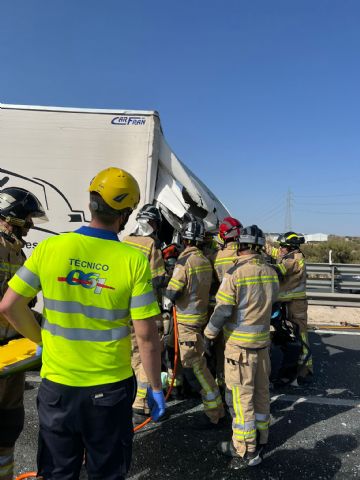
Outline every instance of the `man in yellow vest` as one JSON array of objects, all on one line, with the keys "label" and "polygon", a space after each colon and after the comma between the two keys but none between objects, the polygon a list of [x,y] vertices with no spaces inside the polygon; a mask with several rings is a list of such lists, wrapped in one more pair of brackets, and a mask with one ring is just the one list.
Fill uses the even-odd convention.
[{"label": "man in yellow vest", "polygon": [[[0,311],[21,334],[43,346],[42,382],[38,394],[39,429],[38,474],[46,480],[78,480],[85,449],[86,455],[86,466],[89,478],[105,480],[121,480],[125,478],[131,462],[133,429],[132,422],[132,404],[135,386],[131,365],[130,318],[133,323],[144,367],[151,386],[148,395],[155,421],[164,413],[165,405],[160,376],[160,345],[155,318],[160,311],[152,287],[149,264],[144,255],[119,241],[118,236],[139,201],[139,187],[135,179],[125,171],[113,167],[104,170],[95,176],[89,187],[91,223],[75,231],[46,239],[35,248],[32,255],[9,282],[9,287],[0,306]],[[41,289],[44,297],[43,324],[41,330],[27,304]]]},{"label": "man in yellow vest", "polygon": [[261,255],[265,240],[263,233],[255,224],[241,229],[239,240],[239,257],[224,277],[216,297],[216,306],[204,332],[206,345],[223,331],[225,339],[225,380],[227,389],[226,398],[233,419],[232,426],[232,441],[222,442],[217,446],[220,452],[234,458],[235,468],[253,467],[261,463],[263,447],[267,443],[270,412],[269,380],[270,368],[269,350],[270,340],[270,321],[272,305],[278,294],[278,277],[274,269],[265,263]]},{"label": "man in yellow vest", "polygon": [[[0,192],[0,298],[3,297],[8,287],[8,282],[17,270],[24,264],[26,257],[22,249],[24,245],[23,238],[34,225],[34,221],[48,221],[43,208],[37,198],[30,191],[17,187],[7,187]],[[19,372],[0,379],[0,480],[12,480],[13,476],[14,454],[15,443],[23,428],[24,418],[23,396],[24,390],[24,372]],[[5,345],[11,340],[19,336],[17,332],[0,313],[0,345]]]}]

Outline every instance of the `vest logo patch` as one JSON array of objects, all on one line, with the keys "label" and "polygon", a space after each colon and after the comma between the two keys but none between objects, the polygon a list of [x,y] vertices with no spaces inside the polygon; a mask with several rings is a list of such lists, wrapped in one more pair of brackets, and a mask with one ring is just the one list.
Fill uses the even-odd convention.
[{"label": "vest logo patch", "polygon": [[103,288],[115,290],[115,288],[107,285],[105,286],[106,278],[100,278],[100,274],[95,272],[86,273],[80,270],[76,270],[69,271],[69,274],[65,277],[58,277],[58,282],[66,282],[68,285],[73,286],[81,285],[83,288],[90,289],[94,289],[94,294],[100,294]]}]

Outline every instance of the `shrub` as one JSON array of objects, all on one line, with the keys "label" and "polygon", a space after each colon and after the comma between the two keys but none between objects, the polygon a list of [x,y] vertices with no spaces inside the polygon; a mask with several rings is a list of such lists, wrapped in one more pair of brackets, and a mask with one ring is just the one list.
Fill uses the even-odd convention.
[{"label": "shrub", "polygon": [[337,238],[333,238],[326,242],[316,243],[303,245],[301,249],[303,252],[308,263],[329,263],[329,251],[332,250],[332,263],[360,263],[360,242],[358,241],[341,239]]}]

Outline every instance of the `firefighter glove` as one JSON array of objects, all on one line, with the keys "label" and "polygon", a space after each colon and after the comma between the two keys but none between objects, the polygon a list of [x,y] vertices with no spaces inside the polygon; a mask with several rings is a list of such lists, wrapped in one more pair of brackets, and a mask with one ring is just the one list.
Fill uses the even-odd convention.
[{"label": "firefighter glove", "polygon": [[214,343],[214,341],[205,336],[204,337],[204,351],[207,356],[211,356],[212,352],[212,348]]},{"label": "firefighter glove", "polygon": [[165,412],[166,405],[165,400],[165,398],[162,390],[160,391],[154,391],[149,387],[147,391],[147,399],[149,407],[151,411],[151,416],[154,421],[158,421],[158,420]]}]

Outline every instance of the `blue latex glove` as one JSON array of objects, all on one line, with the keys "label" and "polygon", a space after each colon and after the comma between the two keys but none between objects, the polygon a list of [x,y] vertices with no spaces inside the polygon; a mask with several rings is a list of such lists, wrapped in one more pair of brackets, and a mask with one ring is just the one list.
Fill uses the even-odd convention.
[{"label": "blue latex glove", "polygon": [[164,395],[162,390],[158,392],[153,391],[150,387],[147,390],[147,397],[148,405],[151,411],[151,416],[154,421],[157,421],[165,412],[166,404]]},{"label": "blue latex glove", "polygon": [[42,346],[38,345],[37,344],[36,351],[36,356],[41,356],[42,354]]}]

